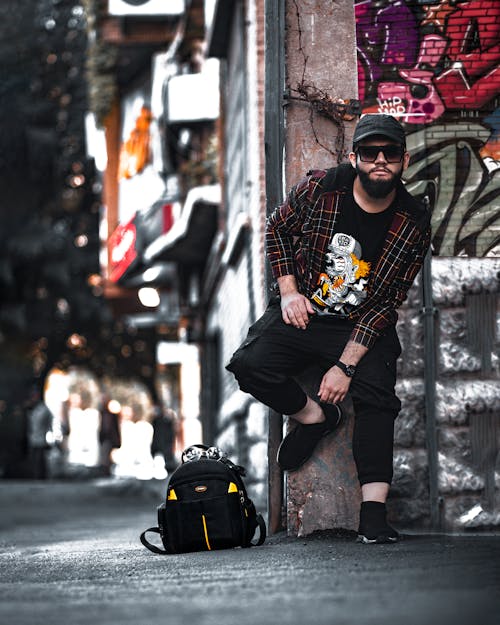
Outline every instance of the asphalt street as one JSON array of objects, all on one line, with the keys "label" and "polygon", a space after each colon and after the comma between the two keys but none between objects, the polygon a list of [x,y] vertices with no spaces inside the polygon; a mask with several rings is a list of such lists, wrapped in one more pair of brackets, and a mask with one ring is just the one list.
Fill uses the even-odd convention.
[{"label": "asphalt street", "polygon": [[163,496],[163,484],[122,480],[89,482],[44,483],[0,481],[0,625],[112,625],[257,625],[261,624],[312,625],[418,625],[500,625],[500,535],[407,535],[397,545],[360,545],[349,536],[326,533],[298,539],[281,534],[271,536],[262,547],[166,556],[155,555],[139,544],[140,531],[155,524],[156,508]]}]

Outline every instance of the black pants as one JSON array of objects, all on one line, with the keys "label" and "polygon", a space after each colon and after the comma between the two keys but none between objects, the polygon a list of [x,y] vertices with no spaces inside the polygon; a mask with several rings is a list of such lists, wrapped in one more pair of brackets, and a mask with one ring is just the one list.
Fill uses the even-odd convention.
[{"label": "black pants", "polygon": [[[305,331],[283,323],[279,301],[275,300],[268,307],[263,316],[250,327],[247,338],[233,356],[227,367],[235,376],[241,389],[281,414],[291,415],[305,407],[307,396],[294,378],[311,364],[319,365],[324,373],[338,360],[352,331],[352,323],[339,319],[313,315]],[[402,405],[395,394],[396,362],[401,350],[395,328],[391,327],[384,335],[380,336],[358,365],[350,386],[355,414],[353,438],[353,453],[357,468],[360,484],[375,482],[391,483],[393,468],[393,447],[394,421]]]}]

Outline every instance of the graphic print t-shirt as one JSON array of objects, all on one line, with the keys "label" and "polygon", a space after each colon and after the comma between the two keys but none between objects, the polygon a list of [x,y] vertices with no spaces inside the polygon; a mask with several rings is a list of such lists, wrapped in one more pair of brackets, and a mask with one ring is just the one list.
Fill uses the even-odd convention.
[{"label": "graphic print t-shirt", "polygon": [[381,213],[366,213],[355,201],[351,193],[345,200],[335,228],[335,232],[329,245],[323,270],[320,274],[317,287],[311,298],[312,303],[318,314],[346,317],[367,298],[367,286],[370,272],[379,258],[386,235],[394,214],[395,208],[394,203]]}]

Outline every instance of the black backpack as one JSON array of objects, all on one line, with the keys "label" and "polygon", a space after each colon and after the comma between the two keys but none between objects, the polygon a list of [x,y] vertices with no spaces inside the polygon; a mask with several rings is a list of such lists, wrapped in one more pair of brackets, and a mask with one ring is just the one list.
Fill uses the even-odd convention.
[{"label": "black backpack", "polygon": [[[244,468],[234,464],[216,448],[209,448],[203,445],[189,447],[183,454],[183,462],[171,475],[167,483],[166,501],[158,507],[158,526],[145,530],[140,537],[141,543],[152,552],[159,554],[166,554],[223,549],[237,547],[250,547],[257,527],[259,527],[259,537],[255,545],[262,545],[266,536],[266,527],[262,516],[256,513],[255,506],[248,496],[242,478],[245,474]],[[146,532],[154,532],[160,534],[164,550],[146,540]]]}]

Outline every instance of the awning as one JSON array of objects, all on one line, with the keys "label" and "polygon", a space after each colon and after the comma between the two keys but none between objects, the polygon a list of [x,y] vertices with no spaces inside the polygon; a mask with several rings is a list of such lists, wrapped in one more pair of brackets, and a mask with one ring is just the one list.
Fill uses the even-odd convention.
[{"label": "awning", "polygon": [[234,9],[234,0],[216,0],[212,24],[207,38],[208,44],[207,57],[226,58],[228,49],[232,18]]},{"label": "awning", "polygon": [[217,229],[217,213],[221,198],[220,184],[196,187],[190,190],[186,198],[181,215],[174,223],[169,231],[157,239],[147,247],[143,254],[143,260],[146,265],[159,260],[168,261],[173,261],[189,265],[199,265],[204,263],[208,256],[214,235]]}]

